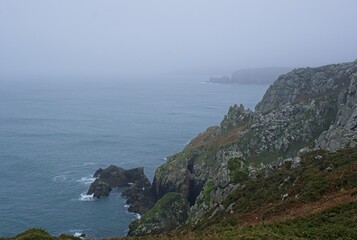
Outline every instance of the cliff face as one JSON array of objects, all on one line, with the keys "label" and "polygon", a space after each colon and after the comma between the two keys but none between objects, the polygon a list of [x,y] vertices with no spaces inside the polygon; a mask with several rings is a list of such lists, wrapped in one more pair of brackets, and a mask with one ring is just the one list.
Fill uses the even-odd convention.
[{"label": "cliff face", "polygon": [[345,146],[354,147],[357,145],[357,73],[352,78],[350,85],[347,91],[341,93],[341,98],[340,102],[341,104],[339,107],[337,117],[333,125],[331,125],[329,129],[321,134],[321,135],[316,141],[316,145],[317,147],[330,150],[335,151],[340,148]]},{"label": "cliff face", "polygon": [[183,151],[168,158],[168,162],[157,169],[153,183],[153,189],[157,198],[164,196],[168,192],[175,192],[182,193],[192,207],[187,221],[195,225],[199,223],[204,216],[212,217],[226,209],[223,205],[228,196],[242,188],[244,182],[256,178],[262,174],[268,176],[277,165],[287,162],[294,168],[300,165],[302,153],[317,148],[334,150],[344,147],[356,147],[357,109],[356,105],[357,95],[357,61],[349,63],[330,65],[317,68],[309,68],[297,69],[287,74],[280,76],[268,90],[254,112],[247,110],[242,106],[233,105],[219,126],[211,127],[191,141]]},{"label": "cliff face", "polygon": [[357,72],[357,59],[355,62],[330,65],[316,68],[304,68],[296,69],[286,74],[279,77],[269,89],[268,89],[261,102],[257,104],[256,111],[264,113],[268,112],[289,103],[294,104],[304,102],[308,100],[315,99],[326,96],[330,96],[336,98],[341,93],[346,91],[349,87],[352,75]]}]

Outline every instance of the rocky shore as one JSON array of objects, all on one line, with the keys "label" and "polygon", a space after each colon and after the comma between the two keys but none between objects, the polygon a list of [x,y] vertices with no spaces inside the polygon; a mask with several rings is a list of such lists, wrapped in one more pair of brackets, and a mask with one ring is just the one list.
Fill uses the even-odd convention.
[{"label": "rocky shore", "polygon": [[111,191],[115,188],[125,188],[122,194],[127,200],[127,204],[129,204],[129,211],[141,214],[145,213],[149,209],[155,205],[156,199],[154,196],[150,182],[145,175],[143,167],[126,170],[120,167],[112,165],[104,169],[101,168],[97,170],[93,176],[97,179],[91,184],[88,190],[87,194],[99,199],[100,198],[107,197]]},{"label": "rocky shore", "polygon": [[[325,152],[308,155],[311,151],[335,151],[342,148],[353,148],[357,146],[357,60],[353,62],[329,65],[317,68],[300,68],[280,76],[269,88],[263,98],[257,105],[254,112],[241,105],[232,105],[220,125],[211,127],[196,137],[180,152],[167,158],[167,162],[157,169],[152,183],[147,179],[142,168],[138,168],[127,170],[114,166],[98,170],[93,176],[97,177],[87,192],[97,198],[106,197],[113,188],[126,187],[122,194],[130,205],[129,210],[143,214],[141,218],[132,222],[129,227],[129,236],[140,236],[150,234],[158,234],[173,230],[183,226],[197,227],[219,216],[241,210],[241,205],[237,205],[243,195],[248,201],[257,202],[253,186],[261,184],[263,188],[264,182],[271,178],[272,185],[279,185],[278,195],[274,195],[276,190],[267,188],[272,193],[266,193],[270,200],[279,201],[291,200],[291,193],[295,191],[294,200],[307,194],[314,195],[309,189],[299,192],[303,188],[295,189],[300,177],[288,174],[301,171],[301,165],[310,164],[314,168],[315,160],[335,157]],[[324,172],[333,172],[337,165],[324,165],[316,168]],[[323,187],[316,183],[316,189]],[[348,164],[354,164],[353,158]],[[334,186],[339,183],[330,183]],[[354,185],[345,185],[346,188]]]},{"label": "rocky shore", "polygon": [[[167,194],[172,192],[181,193],[191,207],[188,214],[184,211],[185,220],[180,220],[167,227],[163,223],[168,219],[160,218],[155,215],[143,215],[141,219],[130,225],[129,235],[142,235],[168,231],[185,223],[198,226],[204,219],[212,218],[221,212],[234,210],[234,205],[225,207],[223,205],[227,198],[238,191],[244,190],[245,182],[263,176],[270,176],[281,164],[288,164],[294,168],[299,167],[302,155],[315,149],[325,149],[331,151],[346,147],[355,147],[357,143],[357,90],[357,61],[348,63],[336,64],[315,68],[306,68],[296,69],[279,77],[268,89],[261,102],[257,104],[255,111],[247,110],[241,105],[235,105],[231,107],[219,126],[210,127],[190,142],[182,152],[169,157],[166,163],[159,167],[156,171],[152,185],[153,194],[157,200],[164,199]],[[170,209],[175,206],[167,207],[164,209]],[[289,194],[284,197],[289,199]]]}]

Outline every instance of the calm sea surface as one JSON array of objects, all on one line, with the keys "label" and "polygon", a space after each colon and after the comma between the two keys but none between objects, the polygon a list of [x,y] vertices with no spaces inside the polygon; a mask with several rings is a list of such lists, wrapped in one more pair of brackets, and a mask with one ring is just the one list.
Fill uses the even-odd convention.
[{"label": "calm sea surface", "polygon": [[31,227],[41,227],[55,235],[62,233],[85,233],[90,236],[105,237],[126,235],[129,222],[137,216],[127,211],[124,199],[120,197],[120,189],[115,191],[106,199],[94,200],[85,195],[89,185],[94,180],[90,177],[99,168],[114,164],[126,168],[144,166],[146,174],[151,181],[156,168],[165,162],[165,157],[181,150],[188,141],[211,125],[219,124],[231,104],[240,103],[252,109],[261,98],[268,86],[264,85],[232,85],[204,84],[205,77],[168,76],[158,77],[135,77],[76,79],[77,78],[47,79],[0,80],[0,236],[12,236]]}]

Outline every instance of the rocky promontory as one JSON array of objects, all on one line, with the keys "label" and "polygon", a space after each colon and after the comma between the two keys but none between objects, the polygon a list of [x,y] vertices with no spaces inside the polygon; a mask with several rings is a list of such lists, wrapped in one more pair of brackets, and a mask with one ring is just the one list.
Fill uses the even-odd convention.
[{"label": "rocky promontory", "polygon": [[[306,153],[315,149],[323,149],[331,151],[347,147],[357,147],[357,105],[356,101],[357,77],[357,61],[347,63],[336,64],[315,68],[304,68],[296,69],[279,77],[268,89],[261,102],[257,104],[255,111],[246,109],[241,105],[235,105],[231,107],[219,126],[210,127],[191,141],[181,152],[167,158],[167,162],[156,170],[152,186],[153,192],[157,199],[163,198],[168,192],[176,192],[182,194],[191,207],[185,222],[195,226],[205,219],[213,218],[223,212],[235,211],[234,202],[229,206],[223,206],[227,199],[245,189],[247,181],[270,176],[280,166],[285,164],[289,165],[289,171],[299,167],[302,162],[302,156]],[[138,224],[131,224],[130,233],[139,235],[152,233],[149,228],[145,228]],[[161,219],[147,217],[145,222],[156,221],[166,221]],[[290,194],[283,193],[284,198],[290,198]]]},{"label": "rocky promontory", "polygon": [[125,187],[126,189],[121,193],[127,200],[127,204],[129,204],[129,211],[130,211],[142,214],[155,205],[156,200],[152,191],[151,183],[147,178],[144,173],[144,169],[143,167],[126,170],[120,167],[112,165],[104,169],[101,168],[96,171],[93,177],[97,178],[90,186],[87,193],[88,195],[92,195],[96,198],[100,198],[107,197],[111,191],[115,188]]}]

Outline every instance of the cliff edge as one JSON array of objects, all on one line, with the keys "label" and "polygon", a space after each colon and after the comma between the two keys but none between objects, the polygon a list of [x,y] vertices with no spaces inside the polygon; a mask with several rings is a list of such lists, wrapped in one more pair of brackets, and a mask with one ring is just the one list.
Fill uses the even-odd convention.
[{"label": "cliff edge", "polygon": [[[187,217],[186,223],[195,226],[220,213],[234,209],[234,204],[230,207],[224,205],[228,198],[238,191],[243,191],[246,181],[251,181],[262,176],[267,177],[283,164],[289,164],[289,170],[300,167],[303,155],[311,151],[321,149],[332,151],[348,147],[356,148],[357,138],[357,112],[356,108],[357,70],[357,60],[349,63],[334,64],[316,68],[299,68],[279,77],[269,88],[262,99],[253,111],[237,105],[231,107],[219,126],[210,127],[191,141],[183,151],[168,157],[168,161],[157,169],[152,186],[154,194],[158,200],[169,192],[181,193],[190,205],[190,212]],[[144,229],[145,221],[138,221],[129,231],[135,234],[135,226]],[[141,230],[140,235],[145,234]]]}]

